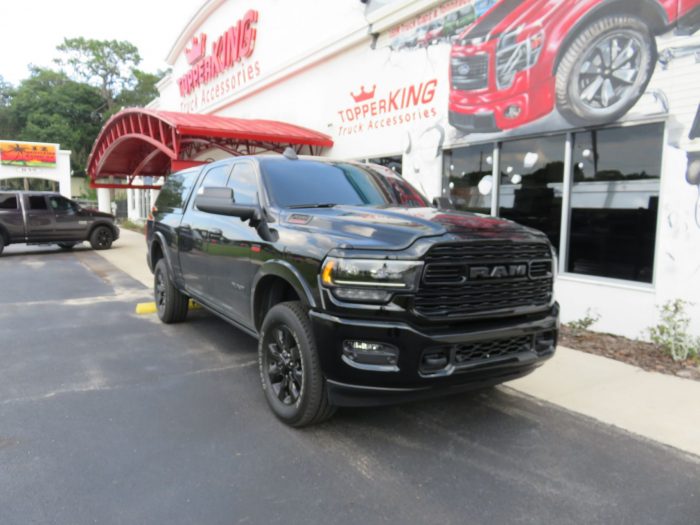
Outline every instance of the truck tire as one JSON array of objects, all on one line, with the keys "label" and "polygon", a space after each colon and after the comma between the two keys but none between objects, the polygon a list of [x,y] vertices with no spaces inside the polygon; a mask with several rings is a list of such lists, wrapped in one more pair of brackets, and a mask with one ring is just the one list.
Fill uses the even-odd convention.
[{"label": "truck tire", "polygon": [[647,25],[637,17],[626,15],[609,15],[595,20],[583,30],[564,51],[556,72],[555,90],[557,107],[562,116],[573,125],[595,125],[614,122],[627,113],[636,103],[645,91],[654,71],[657,55],[656,42]]},{"label": "truck tire", "polygon": [[331,417],[335,411],[335,407],[329,403],[326,387],[326,382],[320,367],[313,331],[307,313],[299,301],[277,304],[269,310],[263,322],[259,340],[258,354],[259,368],[263,390],[268,404],[277,418],[289,425],[298,428],[319,423]]},{"label": "truck tire", "polygon": [[188,312],[189,298],[178,290],[173,284],[169,274],[165,259],[161,258],[156,264],[154,272],[154,295],[158,317],[163,323],[168,324],[178,323],[185,320]]},{"label": "truck tire", "polygon": [[93,249],[98,250],[105,250],[110,248],[114,240],[114,234],[111,228],[107,226],[99,226],[94,229],[90,235],[89,241]]},{"label": "truck tire", "polygon": [[63,250],[69,251],[73,249],[78,243],[74,242],[64,242],[56,244]]}]

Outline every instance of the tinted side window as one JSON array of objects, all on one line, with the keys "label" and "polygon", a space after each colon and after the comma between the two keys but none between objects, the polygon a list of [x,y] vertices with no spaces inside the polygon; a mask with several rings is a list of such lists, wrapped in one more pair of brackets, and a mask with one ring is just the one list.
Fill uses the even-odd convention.
[{"label": "tinted side window", "polygon": [[44,210],[48,209],[47,206],[46,200],[44,196],[29,196],[29,205],[30,209],[35,210]]},{"label": "tinted side window", "polygon": [[17,198],[15,194],[0,194],[0,209],[17,209],[18,205]]},{"label": "tinted side window", "polygon": [[73,211],[73,207],[70,201],[64,198],[55,196],[48,197],[50,208],[56,211]]},{"label": "tinted side window", "polygon": [[175,173],[170,175],[163,186],[156,202],[156,207],[159,213],[177,213],[182,214],[189,192],[197,177],[198,170],[189,170]]},{"label": "tinted side window", "polygon": [[225,164],[212,167],[208,170],[202,183],[201,187],[226,187],[230,170],[231,168],[230,164]]},{"label": "tinted side window", "polygon": [[256,174],[254,166],[247,162],[243,162],[234,165],[233,170],[228,182],[228,186],[234,190],[234,198],[236,203],[245,204],[257,204],[258,200],[257,193],[258,192]]}]

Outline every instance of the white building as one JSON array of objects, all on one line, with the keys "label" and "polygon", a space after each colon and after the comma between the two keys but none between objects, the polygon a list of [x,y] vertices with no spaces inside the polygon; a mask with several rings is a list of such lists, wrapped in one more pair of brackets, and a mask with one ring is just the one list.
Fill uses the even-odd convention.
[{"label": "white building", "polygon": [[[188,21],[167,58],[173,72],[159,83],[160,96],[150,107],[156,110],[283,121],[330,135],[334,145],[321,153],[334,158],[369,159],[393,166],[429,197],[450,197],[457,208],[502,216],[546,231],[559,252],[559,272],[556,288],[564,322],[582,318],[589,309],[601,317],[594,329],[638,338],[657,321],[657,305],[676,298],[698,303],[691,307],[692,331],[700,336],[700,238],[698,106],[700,99],[700,36],[695,34],[700,0],[564,1],[549,10],[538,10],[539,0],[453,0],[449,1],[271,0],[207,0]],[[227,153],[209,150],[197,160],[219,159]],[[611,30],[604,18],[619,20]]]}]

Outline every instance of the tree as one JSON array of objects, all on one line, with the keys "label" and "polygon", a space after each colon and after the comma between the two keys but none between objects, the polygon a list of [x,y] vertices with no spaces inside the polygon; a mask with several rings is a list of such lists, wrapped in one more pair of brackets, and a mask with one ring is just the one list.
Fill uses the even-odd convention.
[{"label": "tree", "polygon": [[12,85],[4,80],[4,79],[0,74],[0,138],[10,138],[16,133],[11,123],[12,120],[10,107],[14,93],[14,89]]},{"label": "tree", "polygon": [[134,68],[133,73],[135,81],[133,88],[122,90],[115,100],[117,107],[138,107],[145,106],[159,95],[156,85],[163,77],[167,71],[159,71],[155,74],[149,73]]},{"label": "tree", "polygon": [[102,124],[102,117],[99,111],[104,102],[98,88],[69,79],[64,73],[40,68],[34,68],[29,78],[24,80],[14,91],[9,108],[9,124],[14,131],[14,139],[21,140],[60,143],[61,147],[72,151],[71,166],[75,174],[84,173],[88,155]]},{"label": "tree", "polygon": [[137,85],[138,80],[135,76],[136,67],[141,61],[141,57],[136,46],[127,41],[86,39],[82,37],[76,38],[67,38],[56,48],[64,55],[54,60],[69,77],[98,88],[104,103],[107,113],[112,113],[116,105],[116,98],[120,93]]}]

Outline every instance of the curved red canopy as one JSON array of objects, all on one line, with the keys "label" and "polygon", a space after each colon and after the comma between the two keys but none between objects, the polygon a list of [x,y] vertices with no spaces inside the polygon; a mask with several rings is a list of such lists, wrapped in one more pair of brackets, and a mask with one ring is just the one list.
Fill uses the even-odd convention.
[{"label": "curved red canopy", "polygon": [[87,171],[91,188],[124,188],[157,189],[159,185],[145,184],[133,185],[137,177],[160,177],[183,168],[204,163],[195,159],[209,150],[218,149],[235,156],[284,151],[285,147],[291,147],[301,154],[306,147],[309,154],[318,154],[323,147],[332,147],[333,141],[329,136],[306,128],[278,121],[244,119],[134,108],[123,110],[115,115],[105,124],[93,146],[88,162]]}]

